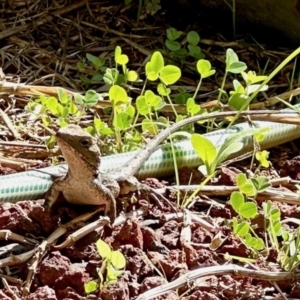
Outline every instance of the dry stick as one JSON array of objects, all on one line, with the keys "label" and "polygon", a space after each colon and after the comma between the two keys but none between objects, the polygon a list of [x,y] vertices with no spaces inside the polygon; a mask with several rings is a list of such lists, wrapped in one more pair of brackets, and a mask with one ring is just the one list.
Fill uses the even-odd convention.
[{"label": "dry stick", "polygon": [[[256,200],[263,201],[267,199],[269,200],[276,201],[283,203],[300,205],[300,195],[296,193],[289,191],[282,191],[277,189],[269,188],[264,191],[257,194]],[[239,190],[237,186],[203,186],[199,192],[199,195],[214,196],[229,196],[233,192]],[[175,190],[186,193],[193,193],[200,185],[182,185],[180,186],[176,186],[176,190],[174,187],[166,187],[166,189]],[[163,189],[158,189],[161,194]]]},{"label": "dry stick", "polygon": [[241,277],[249,277],[261,280],[277,281],[288,280],[295,281],[300,280],[300,273],[288,272],[273,272],[262,270],[252,270],[232,264],[228,264],[230,265],[216,266],[202,268],[188,272],[177,279],[173,281],[154,288],[140,295],[136,300],[149,300],[164,294],[169,291],[175,290],[182,286],[186,284],[190,284],[194,280],[206,276],[213,276],[226,275],[230,274],[234,276]]},{"label": "dry stick", "polygon": [[46,149],[48,148],[44,145],[33,144],[28,142],[24,142],[10,141],[0,141],[0,145],[3,146],[11,146],[18,147],[35,148]]},{"label": "dry stick", "polygon": [[44,240],[38,247],[35,253],[35,254],[31,260],[28,265],[28,272],[26,280],[23,288],[22,297],[23,299],[29,294],[31,286],[32,283],[37,270],[38,264],[40,262],[46,251],[48,244],[46,240]]},{"label": "dry stick", "polygon": [[0,110],[0,116],[3,120],[4,122],[12,133],[16,139],[21,139],[21,136],[17,131],[11,121],[7,114],[1,109]]},{"label": "dry stick", "polygon": [[[4,277],[2,277],[2,281],[4,286],[11,294],[11,296],[13,300],[20,300],[22,299],[18,297],[13,290],[12,290]],[[11,299],[11,298],[8,297],[7,299]]]},{"label": "dry stick", "polygon": [[10,240],[12,241],[16,241],[23,244],[31,245],[35,245],[39,242],[36,240],[31,238],[27,238],[23,236],[12,232],[11,230],[7,230],[3,229],[4,230],[0,230],[0,240],[4,240],[6,241]]}]

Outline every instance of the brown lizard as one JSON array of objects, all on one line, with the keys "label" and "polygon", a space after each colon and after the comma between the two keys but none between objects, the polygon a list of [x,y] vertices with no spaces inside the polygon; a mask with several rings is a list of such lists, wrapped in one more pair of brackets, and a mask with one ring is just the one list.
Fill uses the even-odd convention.
[{"label": "brown lizard", "polygon": [[100,173],[99,169],[100,165],[100,151],[97,145],[96,139],[76,125],[69,125],[59,130],[56,136],[56,140],[69,167],[67,174],[61,178],[55,180],[52,186],[46,196],[46,206],[51,207],[56,200],[61,191],[67,201],[74,204],[105,205],[105,211],[110,216],[112,223],[116,216],[116,197],[120,195],[125,195],[138,189],[143,186],[139,182],[134,175],[142,165],[150,156],[163,140],[167,139],[169,135],[175,132],[185,125],[202,120],[219,117],[234,116],[240,113],[240,115],[258,115],[265,114],[262,118],[266,118],[270,114],[277,114],[277,111],[264,110],[266,111],[249,111],[239,112],[233,111],[212,113],[205,115],[199,115],[182,120],[163,130],[155,137],[131,159],[116,171],[112,173]]},{"label": "brown lizard", "polygon": [[96,139],[76,125],[69,125],[57,131],[56,140],[68,165],[68,170],[67,174],[55,180],[46,195],[45,200],[45,204],[48,209],[52,207],[61,192],[67,201],[74,204],[105,205],[105,211],[113,221],[116,216],[116,203],[115,199],[119,194],[120,189],[118,184],[115,180],[110,180],[107,174],[100,174],[100,158],[101,154]]}]

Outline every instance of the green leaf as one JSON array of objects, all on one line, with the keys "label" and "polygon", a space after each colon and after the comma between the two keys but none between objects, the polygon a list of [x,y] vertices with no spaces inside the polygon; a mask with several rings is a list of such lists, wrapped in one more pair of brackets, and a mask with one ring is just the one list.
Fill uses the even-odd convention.
[{"label": "green leaf", "polygon": [[243,173],[239,173],[241,174],[237,174],[236,179],[236,183],[239,188],[243,186],[248,180],[245,174]]},{"label": "green leaf", "polygon": [[146,65],[145,69],[147,78],[148,80],[153,81],[157,80],[159,76],[159,73],[156,72],[153,67],[151,63],[149,61]]},{"label": "green leaf", "polygon": [[47,127],[52,123],[52,118],[51,120],[50,116],[42,116],[42,120],[43,124]]},{"label": "green leaf", "polygon": [[282,230],[281,222],[280,220],[276,220],[272,222],[272,226],[274,231],[277,236],[281,235],[281,228]]},{"label": "green leaf", "polygon": [[236,93],[240,94],[244,94],[246,93],[244,88],[240,82],[238,80],[234,79],[233,82],[233,84],[235,92],[232,93],[233,95],[236,91]]},{"label": "green leaf", "polygon": [[200,112],[201,108],[200,105],[196,104],[193,98],[189,98],[187,101],[186,106],[187,111],[189,115],[193,116]]},{"label": "green leaf", "polygon": [[60,105],[58,105],[57,108],[58,116],[62,118],[66,118],[69,114],[69,111],[67,107],[64,107]]},{"label": "green leaf", "polygon": [[126,262],[126,260],[123,254],[118,250],[114,251],[112,251],[111,260],[112,265],[113,263],[114,268],[118,269],[122,269],[125,268]]},{"label": "green leaf", "polygon": [[230,203],[233,208],[236,212],[239,212],[240,208],[241,208],[245,201],[243,194],[237,191],[233,191],[230,197]]},{"label": "green leaf", "polygon": [[146,104],[152,107],[157,107],[162,101],[161,97],[158,96],[154,94],[151,90],[147,90],[145,93]]},{"label": "green leaf", "polygon": [[193,31],[190,31],[189,33],[188,31],[187,38],[188,43],[194,46],[195,46],[199,43],[200,39],[200,37],[197,32]]},{"label": "green leaf", "polygon": [[115,60],[117,64],[122,65],[122,66],[127,64],[129,60],[127,55],[123,54],[122,55],[122,50],[120,46],[117,46],[115,49]]},{"label": "green leaf", "polygon": [[245,63],[244,62],[240,62],[237,55],[233,50],[229,48],[226,52],[226,72],[230,72],[236,74],[238,74],[246,70],[247,67]]},{"label": "green leaf", "polygon": [[104,58],[98,57],[95,56],[88,53],[87,52],[86,57],[88,60],[88,61],[92,63],[93,67],[97,70],[98,70],[102,67],[103,67],[105,60]]},{"label": "green leaf", "polygon": [[211,76],[211,75],[215,74],[215,70],[211,70],[211,64],[208,60],[200,59],[197,63],[197,70],[201,76],[202,78],[206,78]]},{"label": "green leaf", "polygon": [[[218,152],[218,156],[222,156],[224,151],[228,148],[228,146],[242,139],[252,135],[256,133],[257,131],[257,129],[248,129],[237,133],[227,138],[221,146]],[[218,160],[219,162],[219,159]]]},{"label": "green leaf", "polygon": [[131,124],[132,120],[132,116],[125,112],[119,112],[115,115],[114,116],[114,122],[113,120],[114,127],[119,129],[120,130],[124,130],[128,129]]},{"label": "green leaf", "polygon": [[237,142],[237,141],[228,145],[228,147],[221,151],[218,151],[216,162],[216,166],[217,166],[224,161],[231,155],[239,151],[243,148],[244,144],[241,142]]},{"label": "green leaf", "polygon": [[251,180],[257,191],[258,192],[262,192],[266,190],[266,189],[271,187],[271,184],[269,179],[265,176],[259,176],[255,178],[251,178]]},{"label": "green leaf", "polygon": [[46,144],[49,149],[52,149],[55,145],[55,136],[51,136],[50,138],[46,140]]},{"label": "green leaf", "polygon": [[106,269],[107,273],[106,278],[107,278],[106,283],[112,284],[116,282],[117,282],[117,276],[118,278],[116,271],[113,266],[112,264],[108,264]]},{"label": "green leaf", "polygon": [[91,82],[93,84],[95,84],[102,83],[103,77],[103,75],[99,73],[95,73],[92,75]]},{"label": "green leaf", "polygon": [[159,51],[155,51],[152,55],[149,63],[151,64],[153,70],[157,73],[161,72],[161,71],[164,66],[164,59],[162,55]]},{"label": "green leaf", "polygon": [[172,54],[173,57],[176,57],[180,59],[184,59],[187,55],[187,50],[183,48],[180,49],[176,51],[173,51]]},{"label": "green leaf", "polygon": [[49,97],[47,102],[47,106],[46,106],[49,111],[54,115],[57,115],[58,111],[58,106],[62,106],[59,104],[58,105],[58,101],[57,99],[53,97]]},{"label": "green leaf", "polygon": [[107,243],[100,239],[96,242],[96,248],[98,253],[101,257],[103,259],[110,259],[112,251],[111,250],[111,249]]},{"label": "green leaf", "polygon": [[[228,101],[228,105],[229,105],[231,109],[235,110],[240,111],[245,103],[247,101],[248,97],[246,94],[235,92],[230,97]],[[247,107],[246,108],[247,110]]]},{"label": "green leaf", "polygon": [[152,108],[147,105],[145,96],[138,96],[136,100],[136,106],[137,110],[139,113],[140,114],[144,116],[148,114],[150,114],[151,110],[151,109]]},{"label": "green leaf", "polygon": [[182,31],[178,31],[174,28],[170,28],[166,30],[167,36],[167,38],[172,41],[173,41],[179,38],[183,33]]},{"label": "green leaf", "polygon": [[80,81],[82,81],[84,83],[88,85],[91,84],[91,80],[85,75],[81,74],[79,77]]},{"label": "green leaf", "polygon": [[133,70],[129,71],[128,71],[126,75],[126,79],[131,82],[134,82],[138,80],[138,73],[135,71],[131,71]]},{"label": "green leaf", "polygon": [[237,54],[230,48],[228,48],[226,52],[226,69],[229,68],[229,67],[232,63],[240,61],[239,60]]},{"label": "green leaf", "polygon": [[255,187],[251,181],[248,181],[248,182],[241,187],[240,186],[240,191],[243,193],[247,196],[252,197],[250,196],[254,196],[258,193],[257,192],[255,188]]},{"label": "green leaf", "polygon": [[73,115],[74,115],[79,111],[78,108],[74,102],[70,102],[68,106],[67,107],[69,111],[70,114]]},{"label": "green leaf", "polygon": [[142,129],[143,131],[147,131],[151,134],[153,135],[157,134],[158,130],[158,129],[157,125],[153,122],[147,119],[144,119],[142,122]]},{"label": "green leaf", "polygon": [[256,72],[252,71],[248,71],[248,73],[242,72],[241,74],[243,78],[247,85],[249,85],[254,84],[265,80],[269,77],[265,76],[256,76]]},{"label": "green leaf", "polygon": [[160,78],[162,82],[166,85],[174,84],[181,76],[181,70],[176,66],[170,65],[166,65],[168,66],[164,66],[161,70],[159,78]]},{"label": "green leaf", "polygon": [[59,88],[57,88],[58,96],[58,98],[60,102],[61,103],[65,104],[71,101],[70,97],[68,95],[63,89]]},{"label": "green leaf", "polygon": [[97,104],[99,99],[99,95],[96,91],[92,90],[88,90],[85,95],[84,99],[84,103],[86,106],[86,107],[90,108]]},{"label": "green leaf", "polygon": [[74,98],[75,102],[76,103],[80,104],[84,104],[85,97],[82,95],[78,93],[76,93]]},{"label": "green leaf", "polygon": [[244,238],[245,238],[247,246],[259,251],[259,250],[263,250],[265,247],[263,240],[261,238],[257,238],[252,236],[248,233]]},{"label": "green leaf", "polygon": [[89,282],[84,284],[84,289],[86,294],[89,294],[94,292],[97,291],[99,286],[98,286],[97,282],[93,281],[91,281]]},{"label": "green leaf", "polygon": [[176,41],[172,41],[167,39],[165,42],[167,48],[171,51],[177,51],[181,48],[181,44],[180,43]]},{"label": "green leaf", "polygon": [[193,147],[198,154],[199,156],[206,166],[208,175],[210,175],[213,171],[214,170],[210,170],[210,165],[212,164],[215,159],[217,154],[217,150],[213,143],[208,139],[205,137],[198,134],[192,134],[191,138],[191,142]]},{"label": "green leaf", "polygon": [[116,81],[117,82],[119,75],[119,73],[117,69],[113,68],[107,68],[103,77],[104,82],[109,85],[114,85]]},{"label": "green leaf", "polygon": [[234,74],[238,74],[240,73],[246,69],[247,69],[247,65],[243,62],[235,62],[231,64],[229,70],[227,71]]},{"label": "green leaf", "polygon": [[121,47],[120,46],[116,46],[115,51],[115,52],[114,56],[117,57],[120,55],[121,55],[122,51]]},{"label": "green leaf", "polygon": [[115,103],[119,102],[128,103],[128,98],[127,93],[125,89],[119,86],[115,85],[109,89],[109,97],[110,101],[114,102]]},{"label": "green leaf", "polygon": [[263,211],[266,218],[270,217],[269,216],[269,214],[272,208],[272,203],[269,199],[267,202],[263,202],[262,205]]},{"label": "green leaf", "polygon": [[242,222],[240,223],[236,226],[235,233],[236,234],[240,237],[243,237],[249,232],[250,226],[248,222]]},{"label": "green leaf", "polygon": [[256,152],[255,156],[256,158],[260,163],[262,167],[267,168],[269,167],[269,163],[268,159],[269,155],[269,152],[265,150],[261,151]]},{"label": "green leaf", "polygon": [[245,202],[240,208],[239,213],[242,217],[247,218],[254,218],[258,213],[256,204],[252,202]]},{"label": "green leaf", "polygon": [[188,45],[188,49],[190,53],[192,56],[197,55],[201,53],[201,48],[198,46]]},{"label": "green leaf", "polygon": [[167,96],[171,93],[171,89],[166,87],[164,84],[160,83],[159,83],[157,87],[157,92],[162,96]]},{"label": "green leaf", "polygon": [[265,247],[265,245],[263,239],[259,238],[253,238],[255,242],[252,247],[256,250],[259,251],[263,250]]},{"label": "green leaf", "polygon": [[65,118],[60,118],[59,120],[58,118],[59,127],[62,128],[68,125],[69,124]]},{"label": "green leaf", "polygon": [[281,214],[280,210],[277,208],[272,208],[270,211],[269,216],[270,220],[275,221],[280,220]]},{"label": "green leaf", "polygon": [[123,54],[119,55],[116,59],[116,63],[120,65],[126,65],[128,63],[129,59],[127,55]]},{"label": "green leaf", "polygon": [[[110,135],[114,134],[114,131],[110,128],[108,127],[107,123],[106,123],[95,117],[94,120],[94,128],[98,134],[106,135]],[[91,132],[90,129],[88,132],[92,133]]]},{"label": "green leaf", "polygon": [[261,92],[268,90],[268,85],[265,85],[261,87],[259,84],[255,84],[247,86],[246,91],[247,95],[250,95],[258,90]]}]

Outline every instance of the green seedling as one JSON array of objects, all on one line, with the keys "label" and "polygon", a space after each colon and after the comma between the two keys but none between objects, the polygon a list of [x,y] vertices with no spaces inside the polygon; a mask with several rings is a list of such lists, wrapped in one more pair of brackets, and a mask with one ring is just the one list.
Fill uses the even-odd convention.
[{"label": "green seedling", "polygon": [[81,74],[79,77],[82,82],[89,86],[92,84],[98,84],[103,82],[103,75],[105,71],[106,68],[104,67],[105,61],[106,60],[102,57],[97,57],[93,55],[86,53],[86,58],[87,62],[83,61],[83,60],[78,62],[77,64],[77,68]]},{"label": "green seedling", "polygon": [[214,173],[219,164],[225,160],[231,155],[241,150],[243,146],[243,142],[239,141],[243,138],[249,137],[258,131],[255,129],[249,129],[249,130],[237,133],[226,139],[222,145],[219,149],[207,138],[198,134],[192,134],[191,138],[191,142],[193,147],[203,162],[205,166],[201,166],[200,170],[202,173],[210,175]]},{"label": "green seedling", "polygon": [[95,292],[99,289],[102,290],[106,287],[113,284],[117,282],[118,277],[119,277],[123,274],[126,263],[126,260],[123,254],[118,250],[114,251],[110,248],[108,244],[103,241],[104,240],[99,239],[96,243],[97,252],[101,256],[102,260],[102,265],[98,270],[99,280],[94,280],[89,282],[84,285],[85,292],[88,294]]},{"label": "green seedling", "polygon": [[241,192],[247,196],[252,197],[256,197],[257,194],[263,192],[268,188],[271,186],[271,185],[267,177],[263,176],[259,176],[255,178],[253,178],[247,179],[246,175],[244,174],[238,174],[236,178],[236,182],[238,187],[240,191]]},{"label": "green seedling", "polygon": [[189,56],[190,56],[196,59],[200,59],[204,58],[204,54],[202,53],[201,49],[198,45],[199,41],[200,43],[200,38],[197,32],[193,31],[188,32],[186,36],[187,43],[188,43],[186,47],[183,46],[183,42],[178,42],[179,38],[183,35],[183,31],[178,31],[174,28],[170,28],[166,30],[167,38],[165,43],[167,48],[170,52],[171,57],[181,59],[179,60],[184,60]]},{"label": "green seedling", "polygon": [[266,222],[266,230],[268,234],[271,245],[273,247],[277,250],[277,253],[279,250],[279,244],[278,237],[282,235],[281,216],[280,210],[277,208],[273,208],[272,205],[272,201],[268,201],[262,204],[263,212]]},{"label": "green seedling", "polygon": [[191,98],[192,98],[193,95],[187,92],[187,89],[184,87],[178,87],[177,91],[179,92],[175,94],[174,95],[174,103],[177,104],[186,104],[188,99]]},{"label": "green seedling", "polygon": [[[266,91],[269,87],[266,85],[262,86],[256,83],[264,81],[267,77],[268,76],[256,76],[256,73],[252,71],[247,72],[249,73],[241,72],[241,74],[246,84],[246,85],[245,89],[243,86],[238,80],[234,79],[233,81],[234,91],[230,91],[230,97],[228,103],[231,108],[235,110],[240,110],[243,108],[244,104],[248,99],[250,95],[254,93],[259,89],[260,92]],[[245,108],[248,109],[248,107]]]},{"label": "green seedling", "polygon": [[269,152],[265,150],[261,151],[259,151],[255,153],[255,156],[258,161],[259,161],[260,165],[261,166],[265,168],[268,168],[270,164],[269,159],[268,161],[269,156]]},{"label": "green seedling", "polygon": [[299,226],[296,231],[293,233],[285,231],[282,230],[283,245],[279,253],[279,260],[284,270],[290,272],[294,271],[298,269],[300,264],[300,233]]},{"label": "green seedling", "polygon": [[30,102],[25,109],[36,115],[36,118],[41,118],[44,125],[47,127],[55,123],[61,127],[65,126],[69,123],[71,119],[79,120],[84,113],[84,112],[77,104],[73,102],[71,97],[62,89],[58,88],[58,98],[42,95],[36,98],[34,102]]},{"label": "green seedling", "polygon": [[[266,222],[266,230],[271,246],[277,250],[278,256],[278,260],[281,265],[283,269],[290,272],[296,269],[300,264],[300,235],[299,228],[293,233],[285,231],[282,226],[281,217],[281,212],[277,207],[273,207],[273,204],[270,200],[262,204],[263,212]],[[280,241],[283,240],[283,242]]]},{"label": "green seedling", "polygon": [[226,52],[226,59],[225,64],[226,62],[225,73],[222,82],[222,84],[219,90],[218,101],[220,101],[222,97],[222,96],[226,96],[226,101],[227,99],[227,94],[224,88],[228,74],[229,73],[235,74],[239,74],[246,70],[247,69],[247,65],[243,62],[239,60],[238,56],[230,47]]},{"label": "green seedling", "polygon": [[257,204],[252,201],[246,201],[245,197],[256,197],[257,193],[265,191],[266,189],[270,187],[270,183],[267,177],[259,176],[256,178],[247,179],[246,174],[238,174],[236,178],[236,182],[239,190],[232,193],[230,197],[230,203],[232,207],[239,216],[239,218],[233,218],[232,223],[233,233],[250,249],[254,251],[259,251],[265,249],[265,244],[262,239],[257,236],[251,227],[250,220],[254,218],[258,215],[258,209]]}]

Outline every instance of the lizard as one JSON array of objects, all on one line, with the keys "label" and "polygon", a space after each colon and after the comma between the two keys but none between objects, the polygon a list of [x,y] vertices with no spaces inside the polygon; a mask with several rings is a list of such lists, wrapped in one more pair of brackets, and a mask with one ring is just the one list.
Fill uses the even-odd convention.
[{"label": "lizard", "polygon": [[101,205],[105,205],[105,212],[113,221],[116,216],[116,203],[115,198],[118,196],[120,188],[117,182],[113,180],[109,180],[109,177],[105,174],[100,174],[100,159],[101,155],[100,150],[97,144],[97,140],[79,126],[71,124],[58,130],[56,134],[56,141],[68,165],[68,170],[66,174],[54,180],[52,185],[45,197],[45,205],[47,209],[50,209],[56,201],[61,192],[64,197],[69,203],[78,204]]},{"label": "lizard", "polygon": [[247,111],[239,112],[235,111],[219,112],[202,115],[198,115],[184,119],[164,129],[139,151],[127,162],[117,170],[110,173],[100,173],[101,154],[96,139],[78,125],[67,125],[66,127],[59,129],[56,135],[56,140],[68,165],[68,173],[62,177],[55,180],[46,195],[45,200],[45,204],[48,209],[51,208],[57,199],[61,191],[67,201],[74,204],[101,205],[105,205],[105,213],[114,221],[116,217],[116,198],[120,195],[125,195],[137,190],[143,186],[134,175],[143,164],[161,143],[173,133],[177,131],[182,127],[191,123],[212,118],[232,116],[239,114],[243,116],[263,114],[265,119],[268,114],[276,114],[279,112],[268,110],[262,111]]}]

